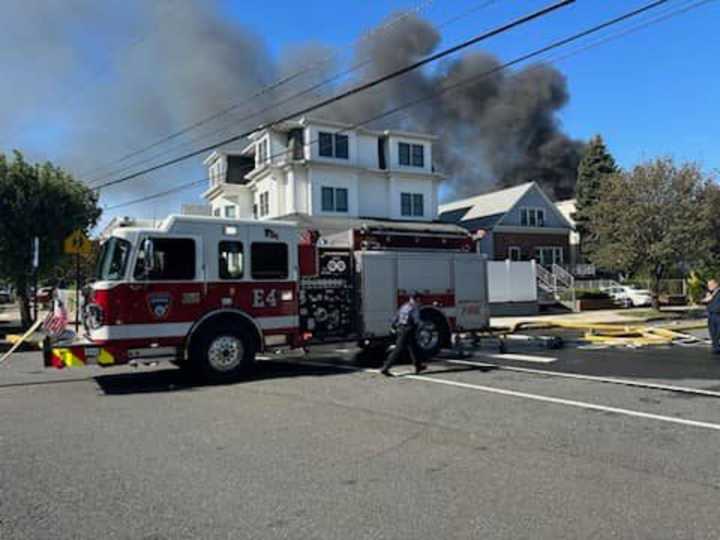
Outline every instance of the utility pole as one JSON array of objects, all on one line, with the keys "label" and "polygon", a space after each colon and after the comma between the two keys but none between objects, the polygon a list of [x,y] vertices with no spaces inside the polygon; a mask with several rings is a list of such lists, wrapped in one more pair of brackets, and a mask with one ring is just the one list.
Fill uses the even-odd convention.
[{"label": "utility pole", "polygon": [[39,257],[39,238],[34,236],[32,243],[32,257],[33,279],[33,313],[32,317],[33,323],[37,321],[38,315],[38,279]]},{"label": "utility pole", "polygon": [[75,332],[77,336],[79,330],[80,308],[80,253],[79,249],[75,255],[76,268],[75,266],[76,274],[76,278],[75,282],[76,286],[75,297]]}]

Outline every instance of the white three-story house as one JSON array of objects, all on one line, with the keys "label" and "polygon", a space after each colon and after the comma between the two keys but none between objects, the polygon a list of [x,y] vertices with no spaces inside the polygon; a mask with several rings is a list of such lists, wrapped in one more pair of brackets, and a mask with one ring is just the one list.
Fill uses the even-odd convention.
[{"label": "white three-story house", "polygon": [[393,130],[375,131],[328,121],[302,118],[298,120],[258,131],[249,136],[250,143],[240,151],[215,151],[204,161],[209,170],[209,188],[203,195],[211,207],[213,215],[234,218],[274,219],[297,215],[331,218],[367,218],[433,222],[437,217],[439,183],[444,178],[433,169],[432,150],[434,136]]}]

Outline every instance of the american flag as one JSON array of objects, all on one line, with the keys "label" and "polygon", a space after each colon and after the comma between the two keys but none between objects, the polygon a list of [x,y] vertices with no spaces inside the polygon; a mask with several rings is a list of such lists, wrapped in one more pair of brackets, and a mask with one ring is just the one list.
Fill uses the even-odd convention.
[{"label": "american flag", "polygon": [[54,306],[52,311],[48,313],[43,323],[43,328],[46,333],[53,337],[57,337],[63,333],[68,322],[68,317],[67,312],[63,303],[61,300],[56,298],[54,301]]}]

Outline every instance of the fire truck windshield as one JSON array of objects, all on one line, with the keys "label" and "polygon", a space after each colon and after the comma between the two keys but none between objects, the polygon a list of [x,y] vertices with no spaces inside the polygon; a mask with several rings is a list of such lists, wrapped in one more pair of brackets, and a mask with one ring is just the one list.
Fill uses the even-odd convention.
[{"label": "fire truck windshield", "polygon": [[124,278],[128,260],[131,249],[131,244],[127,241],[116,237],[112,237],[103,244],[98,262],[96,276],[98,281],[117,281]]}]

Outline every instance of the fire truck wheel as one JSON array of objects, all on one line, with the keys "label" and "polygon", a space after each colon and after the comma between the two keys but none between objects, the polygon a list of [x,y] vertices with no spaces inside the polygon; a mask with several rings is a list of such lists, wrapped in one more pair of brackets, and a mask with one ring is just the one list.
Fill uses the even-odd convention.
[{"label": "fire truck wheel", "polygon": [[449,344],[450,338],[449,329],[446,320],[442,315],[434,311],[428,310],[421,312],[420,317],[421,321],[415,332],[416,352],[421,356],[421,360],[429,360],[438,354],[444,345]]},{"label": "fire truck wheel", "polygon": [[230,380],[248,371],[254,364],[256,349],[256,344],[249,334],[235,328],[220,328],[207,329],[201,336],[200,334],[192,361],[197,368],[201,369],[206,378],[213,380]]}]

